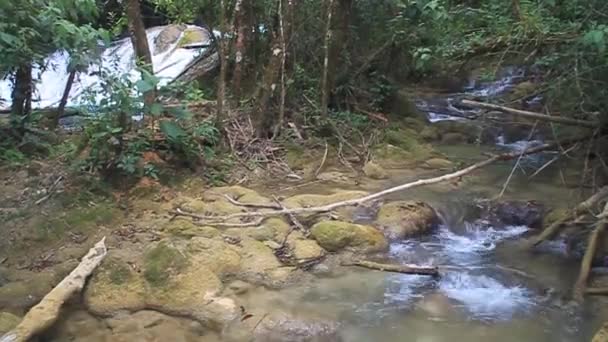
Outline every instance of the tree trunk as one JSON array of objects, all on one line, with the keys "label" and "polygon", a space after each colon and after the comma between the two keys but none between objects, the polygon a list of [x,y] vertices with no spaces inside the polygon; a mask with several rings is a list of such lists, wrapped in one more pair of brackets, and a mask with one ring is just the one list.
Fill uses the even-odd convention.
[{"label": "tree trunk", "polygon": [[240,100],[241,96],[241,87],[243,63],[246,53],[246,46],[247,24],[245,20],[245,6],[247,6],[244,0],[236,0],[234,12],[234,17],[236,37],[234,48],[234,67],[232,81],[232,91],[236,100]]},{"label": "tree trunk", "polygon": [[[224,118],[224,107],[226,86],[225,84],[227,64],[226,59],[227,47],[225,34],[226,36],[228,29],[226,26],[225,5],[225,0],[220,0],[220,25],[221,35],[219,41],[219,47],[220,73],[218,81],[217,100],[217,109],[215,126],[219,132],[222,132],[222,125]],[[210,34],[213,34],[212,30]]]},{"label": "tree trunk", "polygon": [[77,72],[76,68],[72,68],[69,73],[61,100],[57,109],[53,115],[49,124],[49,129],[56,129],[58,126],[59,120],[64,114],[70,92]]},{"label": "tree trunk", "polygon": [[328,100],[329,96],[328,91],[328,78],[329,56],[329,49],[332,35],[331,26],[334,0],[328,0],[327,16],[326,23],[325,35],[324,48],[324,58],[322,75],[321,86],[321,114],[323,117],[327,117],[328,107]]},{"label": "tree trunk", "polygon": [[17,69],[12,94],[11,120],[13,128],[20,135],[22,135],[31,110],[32,92],[32,68],[31,64],[24,64]]},{"label": "tree trunk", "polygon": [[[149,47],[145,27],[143,22],[139,0],[127,0],[126,6],[126,10],[128,25],[128,29],[130,34],[130,38],[135,52],[136,62],[138,66],[146,70],[152,74],[153,72],[152,56]],[[153,89],[144,94],[144,105],[149,106],[154,102],[155,96],[155,90]]]},{"label": "tree trunk", "polygon": [[336,85],[336,78],[338,65],[346,58],[341,58],[349,40],[349,34],[351,22],[352,2],[354,0],[339,0],[335,19],[336,24],[330,44],[329,58],[328,63],[328,79],[327,83],[328,91],[328,97],[331,97]]},{"label": "tree trunk", "polygon": [[278,136],[280,132],[283,125],[285,114],[286,83],[285,79],[285,75],[286,67],[285,69],[286,59],[286,42],[284,26],[284,15],[283,11],[282,0],[278,0],[279,4],[278,15],[279,13],[279,38],[281,46],[283,53],[281,54],[280,75],[280,91],[279,108],[278,119],[274,129],[273,136]]},{"label": "tree trunk", "polygon": [[264,70],[261,89],[258,95],[254,116],[256,128],[256,135],[261,138],[267,138],[270,134],[274,121],[274,115],[268,112],[268,106],[275,89],[283,53],[277,38],[274,38],[271,47],[271,53],[267,64]]}]

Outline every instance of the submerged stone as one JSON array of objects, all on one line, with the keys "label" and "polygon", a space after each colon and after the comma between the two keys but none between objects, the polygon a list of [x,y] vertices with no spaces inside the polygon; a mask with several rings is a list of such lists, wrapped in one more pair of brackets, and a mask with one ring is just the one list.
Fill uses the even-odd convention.
[{"label": "submerged stone", "polygon": [[378,216],[375,222],[384,232],[387,237],[392,240],[402,239],[422,234],[428,233],[436,227],[441,222],[436,212],[431,206],[424,202],[408,201],[398,201],[383,205],[378,212]]},{"label": "submerged stone", "polygon": [[388,248],[388,244],[382,233],[371,226],[361,225],[338,221],[323,221],[314,225],[311,229],[311,235],[317,241],[320,246],[329,251],[334,252],[345,249],[363,253],[370,253],[383,251]]}]

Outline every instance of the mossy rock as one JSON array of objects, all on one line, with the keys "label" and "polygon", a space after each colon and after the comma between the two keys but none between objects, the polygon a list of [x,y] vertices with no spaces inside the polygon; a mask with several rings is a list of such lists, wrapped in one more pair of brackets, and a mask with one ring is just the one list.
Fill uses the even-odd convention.
[{"label": "mossy rock", "polygon": [[398,201],[383,205],[380,209],[375,224],[381,228],[389,239],[393,240],[397,240],[431,232],[440,222],[440,220],[436,212],[431,206],[424,202],[408,201]]},{"label": "mossy rock", "polygon": [[191,44],[198,43],[204,43],[209,41],[210,37],[208,32],[200,28],[196,28],[190,27],[183,31],[183,33],[177,45],[180,48]]},{"label": "mossy rock", "polygon": [[92,229],[102,225],[109,225],[118,221],[121,216],[122,212],[112,204],[103,202],[91,207],[76,207],[67,211],[63,212],[58,215],[40,219],[40,222],[36,224],[37,228],[37,234],[36,239],[42,241],[50,241],[64,237],[68,233],[87,233]]},{"label": "mossy rock", "polygon": [[249,189],[241,186],[230,186],[228,187],[221,187],[213,188],[206,192],[204,196],[206,198],[217,198],[216,196],[217,194],[229,196],[234,199],[242,203],[247,204],[276,204],[271,199],[263,196],[254,190]]},{"label": "mossy rock", "polygon": [[214,227],[206,226],[200,226],[196,225],[188,219],[180,219],[176,218],[175,220],[170,222],[165,226],[164,225],[163,230],[173,235],[177,236],[181,236],[186,238],[199,237],[212,238],[216,237],[220,235],[220,231]]},{"label": "mossy rock", "polygon": [[[193,256],[171,245],[169,241],[160,241],[142,255],[143,272],[132,272],[128,275],[124,268],[130,268],[133,263],[128,263],[121,257],[110,255],[95,272],[84,292],[84,301],[89,311],[97,315],[110,316],[122,311],[137,311],[145,309],[151,309],[168,314],[192,318],[210,327],[220,328],[236,317],[239,309],[231,299],[216,297],[223,289],[222,282],[215,272],[227,267],[220,264],[228,261],[213,250],[198,257]],[[215,264],[215,270],[208,267]],[[211,255],[218,258],[214,260]],[[162,270],[166,275],[161,275]]]},{"label": "mossy rock", "polygon": [[427,119],[426,114],[418,110],[410,92],[405,89],[401,89],[394,94],[390,102],[390,111],[389,115],[391,119],[399,121],[408,118],[414,118],[423,121]]},{"label": "mossy rock", "polygon": [[425,126],[420,133],[420,139],[427,142],[431,142],[439,140],[442,138],[441,135],[438,130],[434,127],[430,126]]},{"label": "mossy rock", "polygon": [[39,273],[29,272],[22,272],[19,276],[20,280],[15,282],[10,282],[0,287],[0,308],[6,309],[19,310],[27,309],[36,304],[59,282],[57,275],[53,272],[48,271],[44,271]]},{"label": "mossy rock", "polygon": [[311,235],[317,242],[320,246],[329,251],[334,252],[346,249],[356,252],[368,253],[384,251],[388,248],[388,244],[383,234],[376,229],[370,226],[354,224],[340,221],[323,221],[314,225],[311,229]]},{"label": "mossy rock", "polygon": [[161,286],[165,285],[172,275],[178,274],[188,266],[188,260],[182,253],[182,252],[170,246],[166,243],[159,243],[158,245],[146,252],[144,259],[144,277],[152,286]]},{"label": "mossy rock", "polygon": [[451,169],[454,167],[454,163],[446,159],[440,158],[433,158],[426,160],[422,165],[424,168],[436,170],[436,169],[447,170]]},{"label": "mossy rock", "polygon": [[372,161],[369,161],[364,165],[363,170],[364,174],[368,177],[372,179],[384,179],[388,178],[388,175],[386,171],[383,167],[376,163]]},{"label": "mossy rock", "polygon": [[441,143],[446,145],[461,144],[467,143],[471,141],[470,137],[461,133],[453,132],[448,132],[443,135],[441,139]]},{"label": "mossy rock", "polygon": [[414,154],[399,147],[393,145],[387,144],[382,144],[374,149],[373,155],[376,162],[381,164],[384,168],[407,168],[415,166],[416,160]]},{"label": "mossy rock", "polygon": [[[409,153],[410,162],[417,162],[428,159],[436,153],[432,146],[423,142],[418,131],[411,129],[400,129],[396,130],[394,129],[386,132],[384,141],[388,144],[399,148]],[[388,158],[399,158],[399,153],[396,156],[386,155],[379,157]]]},{"label": "mossy rock", "polygon": [[17,316],[7,312],[0,312],[0,336],[8,332],[13,329],[21,322],[21,318]]}]

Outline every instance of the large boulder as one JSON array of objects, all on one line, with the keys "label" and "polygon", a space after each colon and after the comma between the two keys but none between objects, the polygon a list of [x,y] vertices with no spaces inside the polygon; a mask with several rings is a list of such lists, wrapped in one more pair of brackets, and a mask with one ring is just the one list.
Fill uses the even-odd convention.
[{"label": "large boulder", "polygon": [[314,225],[311,229],[311,235],[317,241],[320,246],[329,251],[334,252],[339,251],[344,249],[364,253],[370,253],[383,251],[388,248],[388,244],[382,233],[376,229],[370,226],[354,224],[340,221],[323,221]]},{"label": "large boulder", "polygon": [[505,201],[493,202],[487,206],[485,216],[487,221],[494,226],[526,226],[532,228],[541,228],[543,224],[544,214],[545,210],[543,205],[535,201],[515,201]]},{"label": "large boulder", "polygon": [[386,204],[381,207],[375,222],[384,232],[389,239],[394,240],[402,239],[430,232],[433,229],[441,222],[436,212],[431,206],[424,202],[408,201],[398,201]]},{"label": "large boulder", "polygon": [[[210,327],[221,327],[238,315],[238,307],[233,300],[217,296],[224,288],[218,275],[237,269],[240,261],[240,256],[227,248],[221,249],[219,245],[207,244],[190,244],[184,248],[179,248],[167,241],[162,241],[148,248],[143,256],[142,265],[135,267],[125,259],[110,255],[93,276],[84,294],[85,304],[92,313],[104,316],[110,316],[124,310],[132,312],[150,308],[164,313],[192,318]],[[139,267],[143,268],[138,272]]]},{"label": "large boulder", "polygon": [[167,51],[171,45],[175,44],[180,37],[181,37],[182,33],[186,27],[185,25],[166,25],[161,31],[155,38],[153,48],[153,54],[156,55],[163,53]]}]

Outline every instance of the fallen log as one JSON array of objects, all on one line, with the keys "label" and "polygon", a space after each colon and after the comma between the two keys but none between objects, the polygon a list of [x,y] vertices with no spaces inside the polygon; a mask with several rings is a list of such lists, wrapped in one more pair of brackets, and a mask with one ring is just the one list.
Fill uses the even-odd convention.
[{"label": "fallen log", "polygon": [[368,261],[355,261],[351,263],[342,263],[342,266],[355,266],[362,267],[374,270],[397,273],[410,274],[420,275],[439,276],[439,270],[437,267],[433,267],[410,265],[405,265],[385,264]]},{"label": "fallen log", "polygon": [[[519,157],[522,155],[528,155],[537,153],[557,147],[570,145],[586,139],[587,137],[582,138],[570,139],[559,142],[545,144],[530,148],[523,152],[517,151],[496,155],[487,159],[455,172],[436,177],[419,180],[397,186],[359,198],[327,204],[327,206],[287,208],[278,210],[243,212],[222,216],[208,216],[191,213],[178,209],[170,211],[170,214],[180,216],[188,216],[197,220],[216,222],[223,222],[237,218],[264,217],[280,216],[291,214],[300,214],[323,213],[330,212],[338,208],[349,206],[356,206],[360,204],[381,198],[394,193],[417,187],[448,181],[462,177],[474,171],[499,161],[508,161]],[[204,223],[207,225],[214,225],[209,223]]]},{"label": "fallen log", "polygon": [[574,119],[549,115],[533,112],[511,108],[493,104],[469,100],[461,100],[462,104],[469,107],[476,108],[500,111],[513,115],[538,120],[546,121],[560,124],[571,125],[595,129],[599,127],[599,123],[591,121]]},{"label": "fallen log", "polygon": [[0,342],[25,342],[48,329],[58,318],[61,306],[74,294],[81,291],[87,278],[103,260],[107,253],[104,236],[98,243],[94,245],[84,257],[78,266],[55,287],[35,306],[29,310],[17,327],[0,338]]},{"label": "fallen log", "polygon": [[585,288],[585,294],[589,295],[593,295],[600,296],[608,295],[608,287],[587,287],[589,288]]},{"label": "fallen log", "polygon": [[608,197],[608,186],[606,186],[601,188],[589,198],[578,205],[569,214],[553,223],[548,227],[542,231],[540,235],[533,239],[530,247],[537,246],[544,241],[553,238],[568,221],[575,219],[580,216],[589,213],[592,208],[605,198]]},{"label": "fallen log", "polygon": [[[589,240],[581,265],[579,275],[574,287],[574,298],[580,301],[584,296],[589,276],[592,266],[593,259],[596,253],[599,244],[605,230],[608,225],[608,220],[603,219],[598,222],[596,227],[589,236]],[[608,213],[608,204],[606,204],[603,212]]]}]

